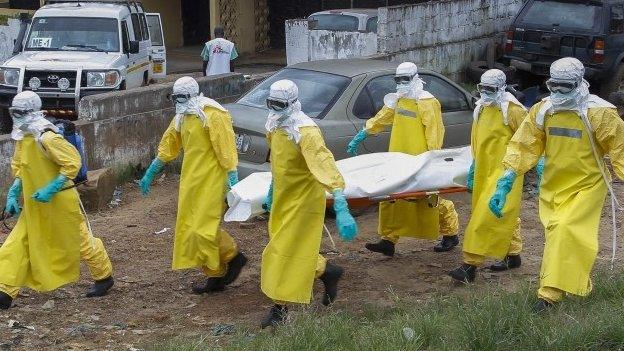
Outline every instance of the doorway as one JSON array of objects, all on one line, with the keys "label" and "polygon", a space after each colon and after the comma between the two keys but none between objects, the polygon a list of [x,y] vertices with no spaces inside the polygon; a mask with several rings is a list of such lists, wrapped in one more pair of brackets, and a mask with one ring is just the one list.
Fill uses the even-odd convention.
[{"label": "doorway", "polygon": [[210,9],[209,0],[181,0],[181,11],[183,22],[183,45],[186,46],[200,45],[205,43],[210,37]]}]

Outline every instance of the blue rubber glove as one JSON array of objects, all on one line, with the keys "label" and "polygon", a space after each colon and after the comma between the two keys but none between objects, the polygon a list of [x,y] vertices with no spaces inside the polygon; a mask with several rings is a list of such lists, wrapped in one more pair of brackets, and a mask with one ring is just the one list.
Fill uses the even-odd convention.
[{"label": "blue rubber glove", "polygon": [[355,135],[348,145],[347,150],[348,153],[354,156],[356,156],[358,151],[359,145],[368,137],[368,133],[363,129]]},{"label": "blue rubber glove", "polygon": [[333,191],[334,203],[334,211],[336,215],[336,224],[338,228],[339,233],[342,239],[346,241],[350,241],[354,239],[358,234],[358,230],[356,222],[349,210],[347,201],[341,189],[337,189]]},{"label": "blue rubber glove", "polygon": [[69,179],[63,175],[59,175],[53,180],[44,187],[36,191],[32,196],[34,200],[42,203],[46,203],[50,202],[53,196],[60,191],[61,191],[64,185]]},{"label": "blue rubber glove", "polygon": [[228,185],[230,189],[239,182],[238,175],[238,170],[228,171]]},{"label": "blue rubber glove", "polygon": [[262,207],[265,211],[270,212],[271,212],[272,205],[273,199],[273,182],[271,182],[267,195],[262,205]]},{"label": "blue rubber glove", "polygon": [[506,201],[507,196],[511,190],[515,181],[517,175],[514,171],[510,170],[506,170],[502,177],[497,181],[496,189],[489,202],[489,207],[492,213],[497,217],[502,219],[502,212],[504,208]]},{"label": "blue rubber glove", "polygon": [[475,166],[475,162],[474,159],[469,169],[467,180],[467,188],[469,192],[472,192],[474,188],[474,178]]},{"label": "blue rubber glove", "polygon": [[16,178],[13,183],[8,192],[7,197],[5,209],[5,214],[10,215],[15,215],[19,216],[21,209],[19,205],[19,198],[22,192],[22,182],[20,178]]},{"label": "blue rubber glove", "polygon": [[141,192],[145,197],[149,194],[151,185],[156,175],[162,171],[165,165],[162,161],[157,158],[155,158],[151,163],[142,179],[140,180],[139,184]]},{"label": "blue rubber glove", "polygon": [[545,158],[543,155],[538,161],[538,162],[535,169],[537,174],[537,185],[538,193],[541,187],[541,182],[543,175],[544,168],[545,162]]}]

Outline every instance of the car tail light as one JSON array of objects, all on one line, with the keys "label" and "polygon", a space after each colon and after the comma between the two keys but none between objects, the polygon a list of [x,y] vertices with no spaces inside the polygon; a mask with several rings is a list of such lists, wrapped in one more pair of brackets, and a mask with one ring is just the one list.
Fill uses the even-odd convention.
[{"label": "car tail light", "polygon": [[592,61],[596,63],[603,63],[605,58],[605,43],[604,39],[596,39],[594,42],[594,48],[593,46],[594,52],[592,57]]},{"label": "car tail light", "polygon": [[514,30],[508,30],[506,35],[505,48],[505,52],[507,53],[511,53],[513,50],[513,44],[514,34]]}]

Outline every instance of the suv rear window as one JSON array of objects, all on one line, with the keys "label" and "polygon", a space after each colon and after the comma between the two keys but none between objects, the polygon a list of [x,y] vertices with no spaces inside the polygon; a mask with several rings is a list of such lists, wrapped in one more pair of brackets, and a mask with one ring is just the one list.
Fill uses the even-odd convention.
[{"label": "suv rear window", "polygon": [[341,31],[358,31],[359,20],[356,16],[337,14],[323,14],[319,15],[314,15],[309,18],[317,22],[313,29],[318,30]]},{"label": "suv rear window", "polygon": [[548,1],[537,0],[529,4],[518,24],[519,25],[548,26],[546,27],[556,26],[564,28],[571,28],[585,30],[590,30],[597,27],[600,23],[601,6],[597,5],[576,2]]}]

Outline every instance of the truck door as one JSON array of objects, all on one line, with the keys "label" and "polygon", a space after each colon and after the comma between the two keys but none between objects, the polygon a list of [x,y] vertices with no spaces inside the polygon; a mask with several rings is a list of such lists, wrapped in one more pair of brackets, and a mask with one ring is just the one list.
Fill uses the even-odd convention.
[{"label": "truck door", "polygon": [[164,40],[164,35],[161,17],[159,13],[146,13],[147,21],[151,39],[152,49],[151,53],[153,61],[152,68],[152,77],[156,79],[163,78],[167,75],[166,58],[166,48]]}]

